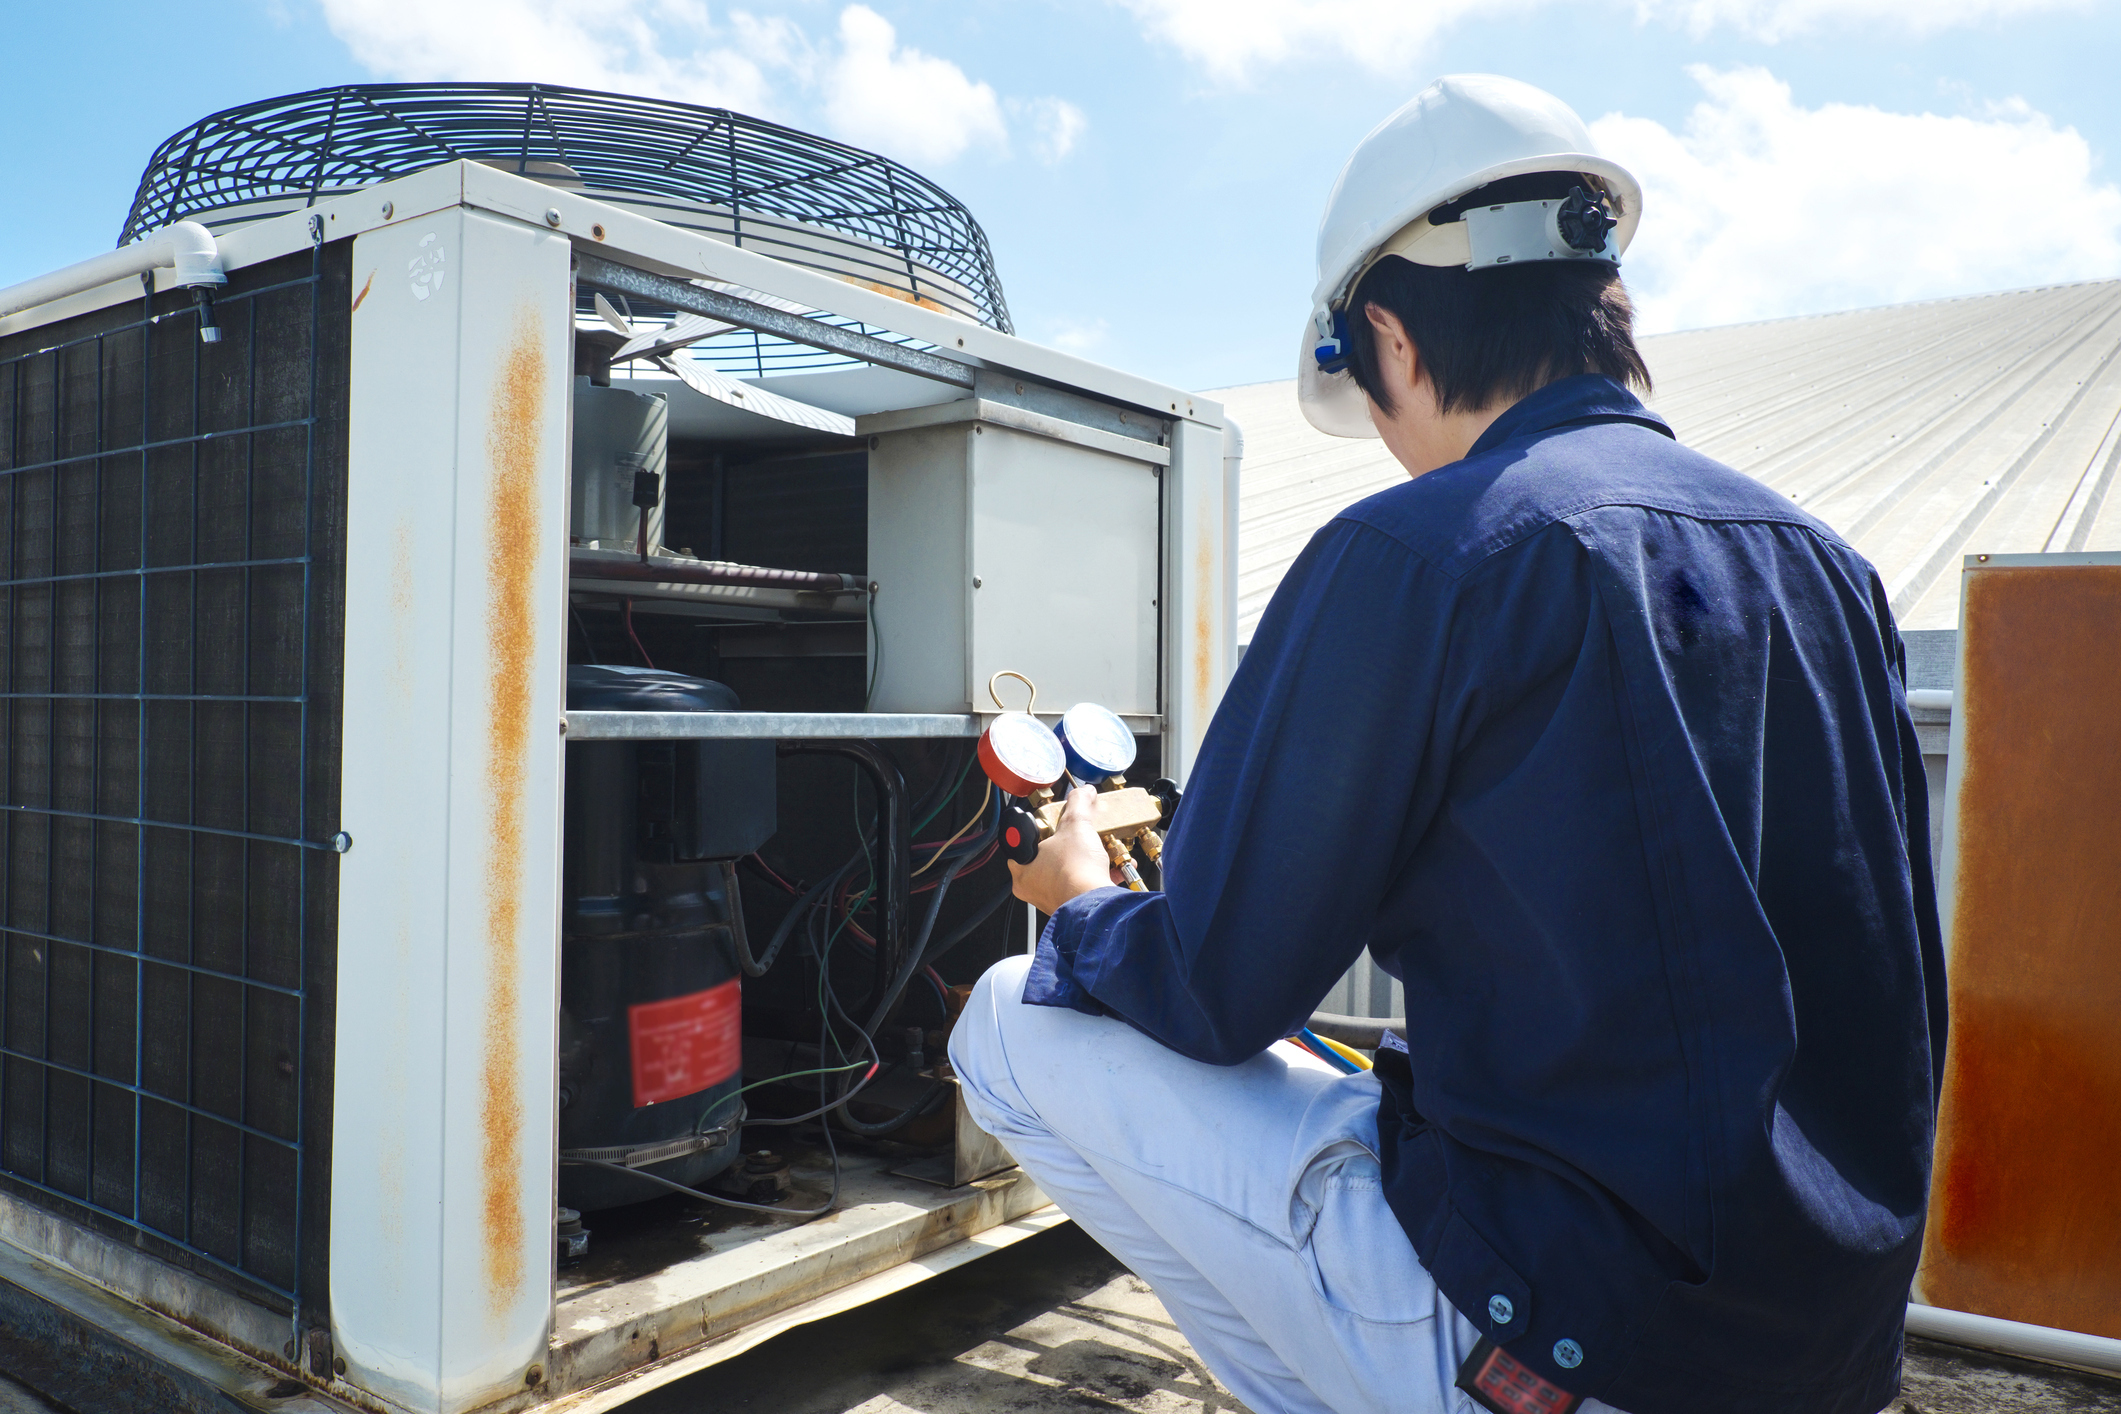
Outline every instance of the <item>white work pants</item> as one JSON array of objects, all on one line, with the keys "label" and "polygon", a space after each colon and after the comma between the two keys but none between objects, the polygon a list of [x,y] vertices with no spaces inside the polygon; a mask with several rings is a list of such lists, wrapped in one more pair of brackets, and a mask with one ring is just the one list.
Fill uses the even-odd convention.
[{"label": "white work pants", "polygon": [[[1209,1369],[1258,1414],[1482,1414],[1453,1381],[1480,1334],[1437,1289],[1384,1200],[1376,1154],[1377,1083],[1369,1074],[1343,1075],[1286,1043],[1233,1068],[1183,1058],[1117,1020],[1021,1003],[1028,958],[1005,959],[981,979],[953,1034],[949,1053],[971,1112],[1066,1213],[1150,1286]],[[1598,1401],[1586,1401],[1583,1414],[1613,1414]]]}]

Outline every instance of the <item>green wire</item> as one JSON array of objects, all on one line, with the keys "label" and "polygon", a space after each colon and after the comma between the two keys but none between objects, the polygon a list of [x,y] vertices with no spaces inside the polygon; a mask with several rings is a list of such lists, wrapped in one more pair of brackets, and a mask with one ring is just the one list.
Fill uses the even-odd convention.
[{"label": "green wire", "polygon": [[961,790],[976,758],[976,752],[968,757],[955,783],[941,801],[915,824],[912,832],[916,833],[953,801]]},{"label": "green wire", "polygon": [[718,1100],[703,1114],[697,1123],[704,1124],[707,1118],[723,1105],[750,1090],[773,1084],[811,1076],[840,1072],[860,1067],[867,1063],[858,1060],[846,1065],[803,1070],[776,1076],[741,1086],[736,1090]]}]

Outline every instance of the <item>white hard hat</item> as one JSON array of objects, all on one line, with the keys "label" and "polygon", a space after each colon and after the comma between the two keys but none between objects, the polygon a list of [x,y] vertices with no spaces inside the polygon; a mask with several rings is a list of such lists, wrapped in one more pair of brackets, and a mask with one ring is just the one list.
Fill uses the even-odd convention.
[{"label": "white hard hat", "polygon": [[[1298,354],[1298,399],[1308,421],[1322,432],[1341,437],[1376,437],[1365,398],[1344,366],[1345,303],[1361,275],[1381,256],[1396,254],[1421,265],[1479,267],[1553,259],[1597,259],[1617,264],[1640,220],[1641,186],[1626,169],[1596,153],[1585,124],[1565,103],[1533,85],[1494,75],[1451,75],[1435,81],[1372,130],[1349,156],[1329,199],[1318,235],[1318,281]],[[1432,225],[1429,214],[1478,188],[1504,178],[1545,172],[1590,174],[1603,180],[1606,194],[1477,208]]]}]

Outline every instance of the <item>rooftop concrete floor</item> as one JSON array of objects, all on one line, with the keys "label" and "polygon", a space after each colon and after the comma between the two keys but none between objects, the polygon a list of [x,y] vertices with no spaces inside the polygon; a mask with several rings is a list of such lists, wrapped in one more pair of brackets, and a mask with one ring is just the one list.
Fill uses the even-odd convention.
[{"label": "rooftop concrete floor", "polygon": [[[1244,1408],[1209,1375],[1148,1289],[1072,1225],[1066,1224],[870,1306],[791,1331],[726,1363],[658,1390],[627,1406],[627,1414],[1116,1414],[1245,1414]],[[2121,1414],[2121,1382],[1913,1340],[1902,1395],[1889,1414]]]}]

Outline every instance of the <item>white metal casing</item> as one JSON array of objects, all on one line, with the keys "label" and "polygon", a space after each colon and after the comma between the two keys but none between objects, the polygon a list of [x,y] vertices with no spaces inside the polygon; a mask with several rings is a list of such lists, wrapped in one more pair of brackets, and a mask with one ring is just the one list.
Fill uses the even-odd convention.
[{"label": "white metal casing", "polygon": [[552,1248],[561,774],[572,289],[564,236],[458,208],[356,239],[351,344],[342,824],[354,843],[341,862],[330,1279],[334,1345],[354,1383],[422,1414],[476,1408],[524,1386],[526,1368],[541,1361],[552,1316]]},{"label": "white metal casing", "polygon": [[995,710],[986,688],[994,672],[1016,670],[1036,683],[1047,712],[1088,700],[1129,716],[1157,715],[1157,504],[1165,447],[1078,427],[1053,424],[1042,433],[1002,422],[1015,411],[968,399],[861,421],[869,436],[869,574],[878,587],[870,659],[875,685],[870,707],[879,712],[985,712]]},{"label": "white metal casing", "polygon": [[[1165,446],[1068,424],[1057,439],[1023,408],[990,409],[1019,438],[1113,458],[1143,498],[1124,513],[1150,648],[1129,670],[1148,695],[1107,704],[1164,733],[1164,771],[1182,781],[1234,657],[1225,524],[1234,480],[1216,403],[477,163],[455,162],[221,234],[218,248],[232,271],[325,242],[353,239],[342,817],[353,846],[341,860],[329,1267],[333,1351],[347,1363],[340,1391],[361,1401],[434,1414],[537,1399],[525,1376],[545,1358],[554,1302],[551,1265],[569,413],[573,327],[570,247],[678,278],[707,277],[907,336],[985,376],[996,370],[1169,424]],[[139,299],[140,280],[129,276],[0,319],[3,334]],[[1021,552],[1057,577],[1070,574],[1063,523]],[[953,735],[962,719],[880,718],[874,736]],[[241,1324],[200,1316],[200,1329],[218,1333]]]}]

